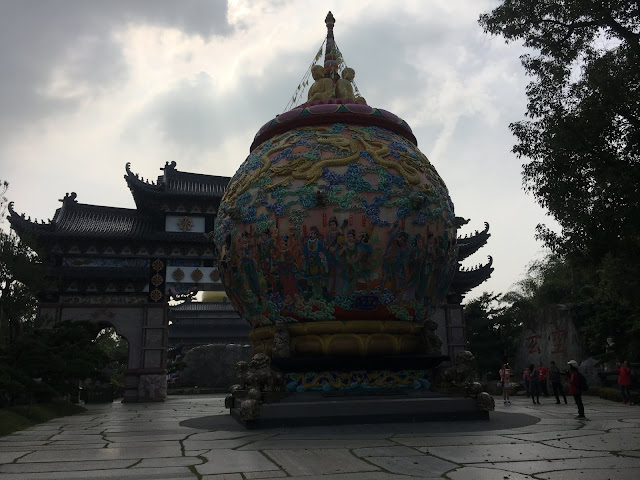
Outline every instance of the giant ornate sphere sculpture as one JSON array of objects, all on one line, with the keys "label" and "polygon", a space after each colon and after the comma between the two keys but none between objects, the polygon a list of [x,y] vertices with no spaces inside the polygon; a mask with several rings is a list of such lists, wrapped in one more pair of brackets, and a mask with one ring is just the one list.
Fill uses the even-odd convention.
[{"label": "giant ornate sphere sculpture", "polygon": [[290,327],[293,355],[363,354],[368,355],[413,353],[419,350],[421,325],[444,298],[458,264],[454,209],[444,182],[419,148],[408,124],[388,111],[370,107],[347,91],[346,98],[315,99],[276,117],[258,131],[249,155],[231,180],[221,201],[214,233],[225,290],[238,313],[252,325],[255,350],[270,353],[275,325],[284,321]]}]

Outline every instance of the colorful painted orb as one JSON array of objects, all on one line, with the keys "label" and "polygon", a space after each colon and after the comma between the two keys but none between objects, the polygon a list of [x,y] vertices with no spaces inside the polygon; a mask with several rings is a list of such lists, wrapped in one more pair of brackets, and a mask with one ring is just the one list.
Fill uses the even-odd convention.
[{"label": "colorful painted orb", "polygon": [[258,132],[249,155],[229,183],[218,212],[214,240],[218,249],[223,285],[238,313],[255,328],[285,322],[327,322],[396,321],[422,323],[445,296],[457,267],[457,252],[454,210],[446,186],[426,157],[416,147],[416,141],[407,123],[387,111],[339,99],[306,104],[276,117]]}]

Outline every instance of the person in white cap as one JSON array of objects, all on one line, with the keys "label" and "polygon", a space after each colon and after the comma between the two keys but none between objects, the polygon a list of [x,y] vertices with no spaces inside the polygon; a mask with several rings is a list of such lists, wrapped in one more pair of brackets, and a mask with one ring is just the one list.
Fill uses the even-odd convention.
[{"label": "person in white cap", "polygon": [[573,395],[576,404],[578,408],[578,415],[575,419],[585,419],[583,402],[581,396],[582,394],[580,386],[580,374],[578,370],[578,363],[574,360],[570,360],[568,363],[570,369],[569,374],[569,388],[571,395]]}]

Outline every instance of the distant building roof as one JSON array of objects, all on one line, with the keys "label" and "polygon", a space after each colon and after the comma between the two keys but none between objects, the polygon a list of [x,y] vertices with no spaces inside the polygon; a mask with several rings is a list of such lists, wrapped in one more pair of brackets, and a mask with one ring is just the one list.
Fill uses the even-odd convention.
[{"label": "distant building roof", "polygon": [[23,215],[18,214],[13,208],[13,203],[9,204],[9,214],[8,219],[12,226],[21,236],[26,234],[36,239],[56,237],[81,238],[94,239],[100,238],[117,239],[131,239],[204,243],[208,241],[202,233],[156,231],[153,224],[153,217],[133,209],[92,205],[78,203],[76,199],[76,193],[72,192],[61,199],[62,207],[57,209],[52,220],[38,223]]},{"label": "distant building roof", "polygon": [[450,294],[456,295],[462,297],[472,289],[478,286],[489,279],[494,269],[492,266],[493,260],[491,256],[488,256],[488,263],[484,264],[480,264],[472,268],[468,269],[461,267],[459,268],[454,277],[450,290]]},{"label": "distant building roof", "polygon": [[130,163],[126,163],[126,173],[124,177],[139,209],[156,208],[159,200],[176,199],[192,197],[190,201],[194,201],[194,197],[198,197],[199,201],[211,204],[217,207],[229,181],[229,177],[183,172],[176,170],[176,161],[166,163],[162,169],[165,173],[157,177],[157,182],[146,180],[130,170]]},{"label": "distant building roof", "polygon": [[458,261],[461,261],[473,254],[486,244],[491,234],[488,233],[489,229],[489,223],[485,222],[485,229],[480,232],[476,230],[474,234],[470,236],[466,235],[463,237],[458,237],[457,244],[458,242]]}]

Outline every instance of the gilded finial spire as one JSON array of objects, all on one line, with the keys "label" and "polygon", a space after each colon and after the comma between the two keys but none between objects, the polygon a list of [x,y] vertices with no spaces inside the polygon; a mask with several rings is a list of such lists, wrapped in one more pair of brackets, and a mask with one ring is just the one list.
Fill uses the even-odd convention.
[{"label": "gilded finial spire", "polygon": [[335,23],[335,19],[330,10],[325,18],[325,22],[327,29],[327,33],[324,68],[324,76],[331,79],[335,84],[340,77],[338,71],[339,66],[338,63],[338,51],[334,40],[333,29]]}]

